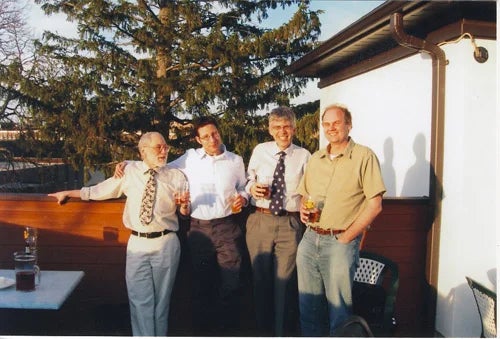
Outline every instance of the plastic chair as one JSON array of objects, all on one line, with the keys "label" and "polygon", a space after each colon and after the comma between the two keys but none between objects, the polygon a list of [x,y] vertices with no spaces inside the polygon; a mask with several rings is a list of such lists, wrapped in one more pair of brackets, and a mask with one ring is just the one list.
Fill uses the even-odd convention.
[{"label": "plastic chair", "polygon": [[353,313],[362,317],[366,320],[375,336],[393,336],[396,325],[396,321],[394,315],[394,309],[399,283],[399,272],[397,264],[383,256],[364,251],[360,251],[360,262],[355,274],[353,288]]},{"label": "plastic chair", "polygon": [[479,313],[481,319],[481,323],[482,327],[481,337],[496,337],[497,333],[496,318],[497,307],[496,300],[496,293],[492,291],[476,281],[468,277],[465,277],[473,293]]}]

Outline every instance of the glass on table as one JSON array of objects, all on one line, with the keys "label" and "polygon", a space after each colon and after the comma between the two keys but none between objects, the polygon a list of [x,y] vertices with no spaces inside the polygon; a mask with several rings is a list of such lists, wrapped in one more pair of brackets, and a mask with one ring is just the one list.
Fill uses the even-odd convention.
[{"label": "glass on table", "polygon": [[23,236],[25,244],[25,253],[28,254],[37,255],[37,249],[38,233],[38,229],[36,228],[30,227],[28,226],[24,228]]},{"label": "glass on table", "polygon": [[[14,263],[16,279],[16,290],[21,291],[27,292],[35,290],[36,286],[40,283],[41,277],[40,269],[36,263],[36,256],[32,254],[28,254],[23,252],[14,252]],[[35,276],[38,279],[35,282]]]}]

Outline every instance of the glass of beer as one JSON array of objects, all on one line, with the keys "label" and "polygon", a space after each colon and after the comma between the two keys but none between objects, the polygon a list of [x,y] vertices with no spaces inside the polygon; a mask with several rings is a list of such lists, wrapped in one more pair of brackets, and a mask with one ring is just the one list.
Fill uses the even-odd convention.
[{"label": "glass of beer", "polygon": [[270,199],[271,193],[272,177],[270,176],[258,176],[257,181],[258,188],[259,188],[264,191],[260,192],[263,194],[263,199]]},{"label": "glass of beer", "polygon": [[174,193],[175,203],[178,207],[182,204],[187,204],[189,199],[189,183],[186,181],[179,183]]},{"label": "glass of beer", "polygon": [[236,204],[237,201],[239,196],[239,193],[235,190],[232,194],[230,198],[231,208],[233,214],[236,214],[241,212],[242,208],[241,204],[239,205]]},{"label": "glass of beer", "polygon": [[305,202],[305,206],[309,213],[308,222],[312,223],[316,223],[319,222],[324,204],[324,200],[320,198],[314,198],[310,196],[309,196]]}]

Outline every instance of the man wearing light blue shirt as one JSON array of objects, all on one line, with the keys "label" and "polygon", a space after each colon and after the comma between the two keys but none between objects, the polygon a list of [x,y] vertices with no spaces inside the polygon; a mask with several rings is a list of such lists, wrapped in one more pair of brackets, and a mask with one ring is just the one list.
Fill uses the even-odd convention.
[{"label": "man wearing light blue shirt", "polygon": [[[297,247],[302,237],[304,226],[300,220],[299,211],[302,198],[296,189],[304,172],[306,163],[311,155],[309,151],[292,143],[293,136],[295,132],[296,120],[294,112],[289,107],[278,107],[269,113],[269,132],[275,141],[258,144],[254,149],[249,163],[246,190],[252,197],[251,201],[254,211],[247,220],[246,240],[252,267],[257,326],[261,336],[280,336],[287,335],[286,331],[294,331],[293,327],[297,322],[290,318],[294,311],[298,309],[295,264]],[[271,200],[274,194],[279,194],[278,190],[274,184],[269,194],[260,184],[261,178],[270,178],[277,177],[275,171],[278,166],[280,157],[283,157],[284,175],[284,189],[279,197],[281,208],[277,211],[272,208]]]}]

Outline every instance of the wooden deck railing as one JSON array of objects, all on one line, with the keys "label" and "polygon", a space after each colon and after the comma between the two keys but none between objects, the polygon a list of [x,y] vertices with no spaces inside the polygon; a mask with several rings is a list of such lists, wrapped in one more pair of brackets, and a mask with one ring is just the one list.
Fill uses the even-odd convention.
[{"label": "wooden deck railing", "polygon": [[[58,322],[56,328],[44,326],[45,333],[36,328],[22,330],[8,320],[0,321],[0,335],[17,334],[28,334],[43,335],[48,333],[74,335],[130,335],[126,289],[124,275],[126,244],[130,232],[122,225],[123,200],[99,202],[84,202],[74,198],[64,206],[58,206],[54,199],[40,194],[0,194],[0,269],[13,268],[12,252],[23,249],[23,227],[28,226],[39,228],[39,263],[42,270],[84,270],[85,277],[57,316],[50,319]],[[396,315],[398,323],[397,336],[424,336],[425,300],[427,285],[425,279],[426,239],[431,220],[429,199],[385,199],[383,213],[377,218],[367,236],[364,249],[389,257],[399,265],[400,275],[400,285],[396,305]],[[187,262],[181,262],[171,308],[170,335],[189,335],[189,275],[183,267]],[[244,308],[242,318],[242,335],[251,336],[253,323],[248,317],[252,317],[251,294],[251,282],[247,281],[243,287]],[[19,317],[21,311],[9,310],[0,310],[0,318],[11,319]],[[245,278],[250,281],[249,267],[247,262]]]}]

